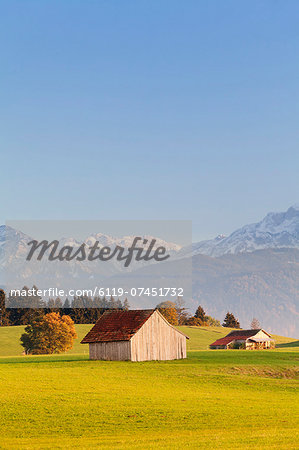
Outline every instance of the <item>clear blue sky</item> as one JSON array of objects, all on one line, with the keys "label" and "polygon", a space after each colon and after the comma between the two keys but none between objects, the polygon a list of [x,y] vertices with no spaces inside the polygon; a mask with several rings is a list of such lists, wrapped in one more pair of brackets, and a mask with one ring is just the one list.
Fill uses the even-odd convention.
[{"label": "clear blue sky", "polygon": [[143,0],[69,1],[19,1],[0,1],[0,40],[1,44],[0,93],[1,177],[2,195],[0,223],[8,219],[192,219],[194,223],[194,239],[198,240],[222,233],[227,234],[243,224],[259,220],[269,211],[282,210],[299,201],[299,98],[299,1],[207,1]]}]

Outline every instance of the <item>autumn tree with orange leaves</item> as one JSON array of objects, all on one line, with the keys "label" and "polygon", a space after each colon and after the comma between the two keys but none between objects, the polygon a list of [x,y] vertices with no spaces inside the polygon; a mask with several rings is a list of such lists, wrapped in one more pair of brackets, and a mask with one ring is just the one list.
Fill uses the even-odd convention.
[{"label": "autumn tree with orange leaves", "polygon": [[74,339],[77,337],[73,320],[67,315],[60,316],[59,312],[54,312],[43,315],[37,312],[30,322],[25,328],[25,333],[22,334],[21,339],[21,344],[24,348],[26,354],[45,354],[62,353],[72,348]]},{"label": "autumn tree with orange leaves", "polygon": [[161,303],[156,307],[169,323],[173,325],[178,325],[178,314],[175,303],[174,303],[170,301],[166,301]]}]

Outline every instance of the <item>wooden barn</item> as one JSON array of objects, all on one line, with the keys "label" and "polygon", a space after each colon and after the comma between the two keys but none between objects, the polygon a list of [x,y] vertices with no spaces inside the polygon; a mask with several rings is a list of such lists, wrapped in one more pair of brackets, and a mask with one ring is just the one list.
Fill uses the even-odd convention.
[{"label": "wooden barn", "polygon": [[126,360],[137,361],[160,360],[170,360],[186,358],[186,340],[188,337],[169,324],[158,310],[111,310],[105,312],[90,331],[81,342],[83,344],[89,344],[89,351],[90,359],[97,360]]},{"label": "wooden barn", "polygon": [[262,329],[252,329],[250,330],[235,330],[231,332],[226,336],[217,340],[210,345],[210,349],[227,349],[231,348],[236,349],[267,349],[275,347],[275,342],[267,332]]}]

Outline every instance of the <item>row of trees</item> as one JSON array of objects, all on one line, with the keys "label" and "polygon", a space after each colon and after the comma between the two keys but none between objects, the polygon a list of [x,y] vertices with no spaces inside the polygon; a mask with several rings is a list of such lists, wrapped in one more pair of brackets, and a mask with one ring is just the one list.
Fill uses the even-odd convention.
[{"label": "row of trees", "polygon": [[[40,297],[36,295],[32,296],[20,297],[9,295],[5,302],[5,295],[4,291],[0,290],[0,325],[4,326],[13,325],[25,325],[29,323],[34,316],[37,309],[43,315],[53,312],[60,312],[61,315],[68,315],[73,320],[75,324],[90,323],[95,323],[105,310],[110,309],[119,309],[128,310],[131,306],[126,298],[123,303],[120,299],[100,297],[91,298],[82,296],[71,299],[66,299],[62,302],[61,298],[49,299],[47,303]],[[166,301],[156,306],[172,325],[189,325],[200,326],[204,325],[209,326],[220,326],[220,322],[212,317],[207,315],[203,309],[199,306],[194,316],[189,313],[182,299],[178,298],[176,302]],[[27,287],[22,289],[29,291]]]},{"label": "row of trees", "polygon": [[[75,324],[95,323],[105,310],[110,309],[119,309],[126,310],[131,309],[127,298],[123,302],[119,299],[100,297],[91,298],[82,296],[73,298],[72,300],[66,299],[62,302],[61,298],[51,299],[46,303],[38,296],[31,297],[27,299],[29,308],[23,307],[24,303],[24,298],[15,297],[9,296],[6,302],[4,290],[0,290],[0,326],[19,325],[24,325],[28,324],[38,308],[40,314],[44,315],[53,312],[60,312],[60,314],[69,316]],[[194,315],[190,314],[183,301],[179,296],[175,302],[166,301],[156,305],[159,310],[172,325],[207,326],[221,326],[220,321],[206,314],[204,308],[199,305]],[[240,328],[239,320],[231,312],[227,312],[222,326],[232,328]],[[260,328],[259,321],[254,317],[251,323],[251,328],[255,329]],[[8,304],[8,308],[4,305]]]},{"label": "row of trees", "polygon": [[[221,326],[226,327],[240,329],[240,324],[239,322],[232,313],[228,312],[227,313],[225,317],[224,322]],[[251,322],[250,328],[253,329],[260,329],[261,327],[260,323],[257,318],[254,317]]]},{"label": "row of trees", "polygon": [[205,310],[200,306],[198,307],[194,315],[191,315],[185,307],[183,302],[181,298],[178,298],[176,303],[169,301],[163,302],[157,305],[157,307],[170,324],[175,325],[203,326],[220,326],[220,321],[206,314]]},{"label": "row of trees", "polygon": [[[205,326],[221,326],[220,322],[220,321],[206,314],[204,309],[200,304],[198,307],[194,315],[193,316],[188,312],[183,303],[181,299],[179,298],[176,303],[168,301],[159,304],[157,307],[167,320],[173,325]],[[235,317],[233,313],[227,312],[222,325],[224,327],[240,329],[240,324],[239,320]],[[255,318],[253,318],[251,324],[251,329],[257,329],[261,328],[260,322]]]},{"label": "row of trees", "polygon": [[[9,294],[6,300],[6,304],[7,308],[22,309],[26,308],[33,309],[41,309],[45,308],[52,309],[88,308],[109,309],[120,309],[124,307],[128,307],[128,300],[124,299],[124,304],[118,299],[102,297],[96,297],[92,298],[87,296],[75,296],[70,301],[67,297],[63,302],[60,298],[53,299],[53,297],[46,301],[36,294],[30,294],[30,290],[28,287],[24,287],[21,291],[28,292],[28,294],[19,296]],[[37,289],[34,285],[32,291],[34,288],[36,293]]]},{"label": "row of trees", "polygon": [[67,298],[63,303],[60,298],[52,299],[45,303],[41,298],[36,296],[27,300],[29,307],[24,307],[24,300],[23,304],[19,298],[9,296],[6,302],[4,290],[0,290],[0,326],[27,325],[35,315],[37,309],[42,316],[52,312],[60,312],[60,314],[69,316],[76,324],[95,323],[105,310],[110,309],[121,309],[126,310],[131,308],[127,299],[122,302],[118,299],[111,297],[107,299],[97,297],[93,299],[88,297],[74,297],[71,301]]}]

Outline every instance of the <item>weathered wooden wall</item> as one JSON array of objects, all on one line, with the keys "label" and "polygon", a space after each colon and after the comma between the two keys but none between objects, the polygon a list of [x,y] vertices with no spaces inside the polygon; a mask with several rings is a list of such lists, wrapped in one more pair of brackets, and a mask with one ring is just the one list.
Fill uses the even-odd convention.
[{"label": "weathered wooden wall", "polygon": [[152,315],[131,339],[131,360],[134,361],[159,360],[169,360],[186,358],[186,337],[168,324],[158,311],[155,311]]},{"label": "weathered wooden wall", "polygon": [[116,342],[109,342],[93,343],[89,344],[89,353],[90,359],[97,360],[131,360],[131,354],[130,341],[118,341]]},{"label": "weathered wooden wall", "polygon": [[102,342],[89,344],[89,351],[90,359],[95,360],[129,360],[136,361],[159,360],[169,360],[186,358],[186,337],[170,325],[167,322],[159,312],[155,311],[144,324],[129,341]]},{"label": "weathered wooden wall", "polygon": [[261,330],[253,337],[258,338],[262,338],[267,339],[270,337],[262,330]]}]

